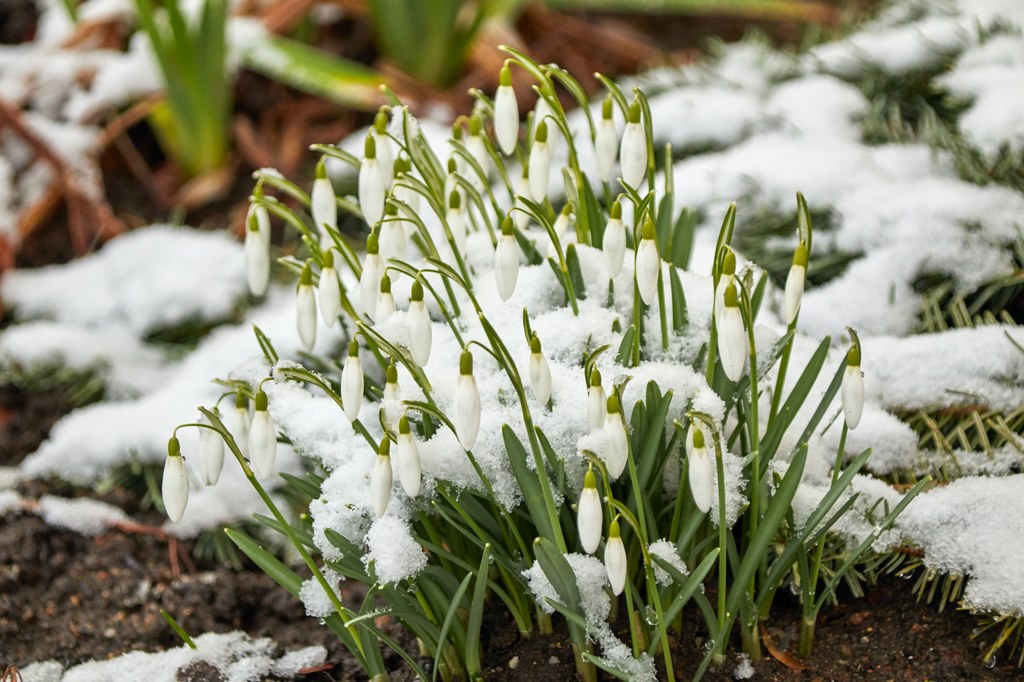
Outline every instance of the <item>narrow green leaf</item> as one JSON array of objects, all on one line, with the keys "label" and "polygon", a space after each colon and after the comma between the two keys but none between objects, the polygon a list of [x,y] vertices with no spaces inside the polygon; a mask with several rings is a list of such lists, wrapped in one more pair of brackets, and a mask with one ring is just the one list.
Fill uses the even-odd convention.
[{"label": "narrow green leaf", "polygon": [[528,453],[513,431],[508,425],[503,425],[502,434],[506,451],[511,469],[524,498],[530,516],[537,528],[537,532],[540,537],[554,539],[554,533],[551,527],[538,475],[546,475],[532,470],[527,465]]},{"label": "narrow green leaf", "polygon": [[197,648],[196,644],[187,632],[173,617],[170,613],[163,609],[160,610],[161,615],[179,637],[187,646],[193,650]]},{"label": "narrow green leaf", "polygon": [[293,597],[298,598],[302,583],[302,579],[293,571],[261,547],[253,540],[244,534],[226,527],[225,532],[235,545],[263,571],[289,592]]},{"label": "narrow green leaf", "polygon": [[672,322],[673,330],[677,333],[681,332],[688,326],[688,315],[687,304],[677,265],[669,268],[670,278],[670,286],[672,306]]},{"label": "narrow green leaf", "polygon": [[484,607],[487,590],[490,553],[490,544],[484,546],[480,564],[476,573],[475,584],[470,606],[469,616],[467,624],[467,647],[465,656],[467,671],[470,679],[476,679],[482,672],[480,638]]}]

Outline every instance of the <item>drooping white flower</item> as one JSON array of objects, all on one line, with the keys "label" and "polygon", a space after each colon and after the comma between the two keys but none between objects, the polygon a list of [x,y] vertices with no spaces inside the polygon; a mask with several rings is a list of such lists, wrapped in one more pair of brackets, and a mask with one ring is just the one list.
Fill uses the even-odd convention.
[{"label": "drooping white flower", "polygon": [[386,201],[384,216],[379,226],[378,239],[379,252],[381,259],[385,262],[389,259],[403,256],[406,239],[405,230],[401,220],[399,219],[397,206],[392,201]]},{"label": "drooping white flower", "polygon": [[398,382],[398,374],[397,367],[392,359],[386,370],[386,379],[381,402],[382,420],[385,426],[390,429],[394,429],[404,410],[401,400],[401,394]]},{"label": "drooping white flower", "polygon": [[841,386],[841,397],[846,425],[851,430],[857,428],[862,417],[865,395],[863,376],[861,369],[861,357],[859,344],[855,343],[850,349],[847,355],[847,361]]},{"label": "drooping white flower", "polygon": [[374,125],[371,132],[376,146],[376,154],[379,163],[385,191],[391,187],[394,178],[395,146],[387,131],[388,120],[386,111],[387,107],[381,107],[375,117]]},{"label": "drooping white flower", "polygon": [[792,265],[786,280],[784,299],[784,314],[787,325],[792,325],[795,320],[800,309],[806,278],[806,272],[808,261],[808,254],[806,244],[801,242],[795,250]]},{"label": "drooping white flower", "polygon": [[602,377],[600,372],[595,367],[591,373],[589,381],[588,391],[587,414],[588,429],[592,431],[600,428],[604,425],[607,412],[607,397],[602,384]]},{"label": "drooping white flower", "polygon": [[552,380],[550,367],[546,358],[543,354],[540,339],[535,333],[530,341],[531,353],[529,364],[529,373],[531,386],[539,404],[543,407],[547,405],[551,398],[552,388]]},{"label": "drooping white flower", "polygon": [[390,441],[386,435],[381,440],[377,457],[371,472],[370,483],[370,490],[371,502],[375,516],[379,518],[385,514],[391,495],[393,480],[392,466],[390,459]]},{"label": "drooping white flower", "polygon": [[479,430],[481,406],[479,393],[473,372],[473,359],[471,353],[465,349],[460,356],[460,373],[453,398],[454,406],[452,420],[455,427],[456,435],[464,449],[471,450],[475,444]]},{"label": "drooping white flower", "polygon": [[661,263],[656,240],[656,235],[653,221],[649,216],[643,226],[642,237],[636,251],[635,270],[636,284],[639,295],[645,304],[652,305],[656,302],[658,281]]},{"label": "drooping white flower", "polygon": [[407,495],[411,498],[417,497],[421,483],[421,470],[420,457],[417,443],[411,432],[410,426],[407,418],[403,415],[398,422],[398,433],[396,456],[397,460],[396,464],[400,482]]},{"label": "drooping white flower", "polygon": [[451,235],[452,243],[451,248],[457,251],[464,255],[468,228],[465,209],[463,208],[461,195],[457,191],[453,191],[449,196],[448,210],[446,215],[446,219]]},{"label": "drooping white flower", "polygon": [[328,238],[326,227],[337,229],[337,212],[336,195],[332,184],[327,175],[325,162],[322,158],[316,168],[316,177],[313,183],[310,196],[312,218],[318,232],[321,236],[321,241]]},{"label": "drooping white flower", "polygon": [[620,149],[620,156],[621,174],[623,182],[630,187],[637,189],[644,178],[647,170],[648,154],[647,141],[641,118],[640,106],[638,102],[633,102],[628,111],[626,126],[623,133]]},{"label": "drooping white flower", "polygon": [[372,229],[383,216],[386,189],[384,177],[380,162],[377,157],[377,147],[373,133],[366,137],[364,156],[360,168],[358,183],[358,194],[359,204],[365,221]]},{"label": "drooping white flower", "polygon": [[512,155],[515,149],[519,131],[519,108],[515,92],[512,86],[512,80],[510,68],[506,65],[501,68],[499,79],[499,86],[496,91],[494,99],[494,122],[495,136],[503,153],[508,156]]},{"label": "drooping white flower", "polygon": [[172,437],[169,441],[168,448],[168,456],[165,462],[162,480],[161,493],[165,510],[171,522],[176,522],[180,520],[186,508],[189,494],[189,481],[184,459],[180,452],[180,443],[176,437]]},{"label": "drooping white flower", "polygon": [[539,203],[543,203],[546,199],[549,182],[552,152],[548,140],[548,124],[542,120],[537,126],[529,157],[529,176],[530,198]]},{"label": "drooping white flower", "polygon": [[577,519],[579,538],[584,551],[589,554],[593,554],[599,546],[603,530],[603,511],[600,497],[596,485],[596,477],[591,468],[585,475],[584,487],[581,494],[577,509]]},{"label": "drooping white flower", "polygon": [[510,214],[513,218],[516,229],[522,231],[527,227],[530,221],[530,215],[526,210],[522,198],[531,198],[529,174],[529,164],[523,164],[522,174],[516,184],[515,188],[516,196],[514,203],[514,209]]},{"label": "drooping white flower", "polygon": [[622,218],[622,211],[621,202],[618,198],[612,205],[609,220],[605,228],[602,240],[602,247],[606,265],[611,278],[616,277],[622,270],[626,248],[626,228]]},{"label": "drooping white flower", "polygon": [[296,321],[298,333],[301,341],[307,351],[311,351],[315,343],[317,325],[316,294],[312,282],[312,274],[308,262],[303,268],[297,290],[296,307]]},{"label": "drooping white flower", "polygon": [[396,310],[395,301],[391,289],[391,278],[386,274],[381,277],[379,291],[375,311],[374,320],[376,324],[381,324]]},{"label": "drooping white flower", "polygon": [[628,441],[624,423],[621,416],[619,399],[613,392],[607,399],[607,409],[603,429],[605,437],[605,464],[609,475],[613,480],[618,478],[625,468],[628,457]]},{"label": "drooping white flower", "polygon": [[716,325],[720,326],[720,319],[724,310],[724,293],[727,288],[735,282],[736,258],[731,249],[727,249],[723,258],[721,272],[715,288],[714,295],[713,314]]},{"label": "drooping white flower", "polygon": [[627,558],[619,524],[617,520],[613,520],[610,525],[608,540],[606,542],[604,554],[604,563],[611,588],[614,595],[618,596],[623,591],[627,575]]},{"label": "drooping white flower", "polygon": [[425,304],[423,286],[417,279],[413,284],[411,290],[409,307],[407,317],[409,349],[414,361],[421,367],[425,366],[429,359],[432,343],[432,324]]},{"label": "drooping white flower", "polygon": [[448,200],[453,192],[458,192],[460,196],[460,200],[464,200],[464,191],[459,181],[459,177],[464,177],[457,161],[457,157],[454,155],[447,161],[447,174],[445,180],[444,191],[443,196]]},{"label": "drooping white flower", "polygon": [[255,411],[253,415],[248,439],[250,467],[259,479],[266,479],[272,477],[277,451],[277,441],[276,426],[268,410],[268,402],[266,393],[261,390],[255,396]]},{"label": "drooping white flower", "polygon": [[599,181],[610,183],[619,145],[618,136],[613,117],[613,103],[610,97],[606,97],[602,105],[602,115],[596,125],[596,130],[594,142],[597,167]]},{"label": "drooping white flower", "polygon": [[502,300],[508,300],[514,292],[517,283],[520,264],[520,258],[519,247],[515,239],[513,222],[511,218],[507,217],[502,221],[502,233],[495,250],[494,267],[494,272],[497,289]]},{"label": "drooping white flower", "polygon": [[[566,202],[563,206],[552,227],[552,229],[563,249],[567,248],[566,234],[570,226],[575,220],[573,209],[571,202]],[[548,254],[551,258],[558,258],[559,255],[555,247],[555,240],[550,240]]]},{"label": "drooping white flower", "polygon": [[[224,441],[219,433],[208,428],[199,428],[200,478],[204,485],[211,486],[216,484],[223,469],[224,453]],[[204,414],[198,422],[209,425],[209,421]]]},{"label": "drooping white flower", "polygon": [[[406,182],[402,181],[411,176],[411,162],[406,156],[399,156],[395,162],[395,179],[392,193],[395,199],[407,205],[412,212],[418,214],[421,204],[421,196]],[[416,229],[412,221],[405,220],[403,224],[407,238]],[[404,254],[404,248],[400,251]]]},{"label": "drooping white flower", "polygon": [[553,119],[555,115],[553,110],[547,100],[541,96],[538,99],[535,105],[533,114],[532,131],[533,137],[536,137],[537,130],[541,122],[548,122],[548,143],[553,153],[561,139],[561,131],[555,123],[547,121]]},{"label": "drooping white flower", "polygon": [[710,509],[714,492],[713,466],[703,431],[696,423],[692,423],[687,436],[686,447],[688,463],[688,478],[692,495],[696,505],[701,511],[707,513]]},{"label": "drooping white flower", "polygon": [[738,295],[735,283],[730,283],[724,292],[724,306],[718,321],[718,351],[723,368],[727,377],[732,381],[738,381],[742,375],[748,350],[747,339],[743,318],[738,303]]},{"label": "drooping white flower", "polygon": [[364,313],[372,320],[376,310],[377,296],[379,291],[380,281],[383,274],[383,262],[379,254],[379,239],[377,234],[374,230],[367,238],[366,253],[359,282],[360,294],[360,302]]},{"label": "drooping white flower", "polygon": [[483,121],[479,114],[474,114],[470,119],[469,129],[470,133],[466,141],[466,149],[483,173],[482,179],[476,172],[472,172],[473,183],[477,188],[482,188],[490,174],[491,160],[484,138]]},{"label": "drooping white flower", "polygon": [[247,284],[250,291],[254,296],[263,296],[266,292],[269,283],[270,265],[270,236],[269,215],[264,207],[251,205],[249,211],[246,222],[246,233],[244,245]]},{"label": "drooping white flower", "polygon": [[244,457],[248,457],[248,440],[251,422],[248,400],[243,393],[239,392],[236,395],[235,407],[231,413],[230,423],[228,425],[229,430],[239,450]]},{"label": "drooping white flower", "polygon": [[364,388],[364,377],[359,352],[359,344],[354,338],[349,345],[348,354],[342,369],[340,390],[344,412],[350,421],[355,421],[358,417],[362,404]]},{"label": "drooping white flower", "polygon": [[338,274],[334,267],[334,256],[332,250],[328,250],[323,253],[323,263],[318,284],[317,297],[321,316],[326,326],[330,328],[335,324],[341,309],[341,294]]}]

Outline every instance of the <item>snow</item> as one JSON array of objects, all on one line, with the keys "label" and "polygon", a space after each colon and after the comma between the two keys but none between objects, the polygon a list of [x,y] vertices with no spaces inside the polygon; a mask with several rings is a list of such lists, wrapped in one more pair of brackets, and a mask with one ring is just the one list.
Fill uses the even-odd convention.
[{"label": "snow", "polygon": [[109,504],[87,498],[69,499],[44,494],[39,500],[38,509],[40,516],[51,526],[72,530],[86,536],[95,536],[100,534],[112,525],[130,521],[125,513],[119,508]]}]

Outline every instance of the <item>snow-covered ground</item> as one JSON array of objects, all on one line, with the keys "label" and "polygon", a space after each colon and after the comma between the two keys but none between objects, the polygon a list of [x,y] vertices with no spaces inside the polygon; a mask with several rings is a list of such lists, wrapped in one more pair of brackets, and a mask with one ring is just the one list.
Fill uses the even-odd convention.
[{"label": "snow-covered ground", "polygon": [[[1010,413],[1024,404],[1024,327],[995,325],[930,334],[916,333],[923,301],[912,285],[923,274],[942,273],[961,294],[1014,269],[1010,245],[1024,236],[1024,192],[998,185],[979,186],[960,179],[949,155],[919,143],[873,145],[864,142],[862,122],[872,104],[854,84],[870,74],[934,73],[935,83],[968,102],[957,129],[984,157],[1024,152],[1024,4],[1010,0],[963,0],[940,3],[906,0],[846,38],[793,57],[751,42],[728,47],[709,63],[646,74],[636,79],[661,93],[650,100],[657,140],[691,152],[672,168],[677,200],[707,216],[698,233],[690,272],[683,274],[691,330],[664,354],[632,371],[618,367],[607,353],[598,365],[609,381],[630,374],[624,405],[627,414],[651,377],[674,390],[673,418],[689,404],[720,419],[724,408],[700,377],[667,358],[694,358],[711,320],[710,264],[720,219],[730,201],[739,203],[737,230],[759,213],[791,214],[800,190],[813,208],[832,212],[834,229],[815,233],[815,251],[856,254],[847,269],[826,284],[807,289],[792,364],[801,368],[824,335],[834,340],[824,377],[844,361],[847,325],[861,333],[867,400],[863,421],[846,442],[849,453],[874,448],[867,467],[878,476],[947,462],[948,453],[920,449],[918,436],[896,413],[968,406]],[[109,400],[71,413],[57,424],[48,440],[15,471],[3,472],[7,487],[20,478],[56,475],[86,485],[132,457],[162,463],[172,428],[195,418],[197,405],[213,405],[222,391],[210,379],[229,376],[255,382],[269,373],[251,326],[262,328],[283,358],[298,359],[300,348],[291,287],[273,288],[264,303],[244,311],[242,322],[220,325],[186,357],[172,357],[144,340],[154,330],[192,321],[223,322],[244,297],[243,248],[223,235],[155,225],[120,238],[98,253],[68,266],[9,273],[1,293],[19,320],[0,337],[0,363],[22,367],[56,364],[96,371],[107,383]],[[954,452],[965,476],[917,497],[882,542],[910,541],[924,548],[926,565],[969,576],[964,603],[979,611],[1024,614],[1024,547],[1017,540],[1024,532],[1024,452],[1010,443],[994,453]],[[300,471],[298,452],[321,461],[330,474],[312,511],[318,544],[326,557],[337,551],[322,536],[324,527],[363,539],[378,575],[393,581],[420,570],[423,554],[407,550],[414,503],[396,493],[384,519],[373,521],[368,486],[350,484],[368,478],[374,459],[333,402],[290,382],[265,384],[275,420],[295,449],[281,447],[278,470]],[[537,414],[537,423],[560,453],[585,447],[601,454],[604,442],[586,433],[579,411],[587,401],[577,358],[584,343],[618,343],[611,322],[629,308],[631,265],[626,265],[613,309],[603,307],[607,277],[600,252],[579,248],[589,295],[576,318],[565,309],[547,264],[525,269],[511,301],[502,302],[491,285],[478,287],[478,296],[524,372],[530,355],[522,342],[521,310],[526,306],[552,366],[555,410]],[[521,416],[499,396],[510,385],[491,360],[477,353],[476,373],[485,405],[480,438],[473,452],[504,504],[515,504],[518,493],[503,453],[500,424],[521,428]],[[217,488],[194,485],[184,519],[166,530],[186,537],[261,510],[240,471],[230,461]],[[421,444],[426,496],[437,478],[476,485],[451,432]],[[796,501],[798,517],[819,499],[839,441],[839,422],[812,438],[810,463]],[[441,406],[453,398],[460,347],[441,323],[435,323],[435,347],[426,368]],[[37,511],[53,523],[91,533],[121,516],[97,505],[71,509],[49,500]],[[782,293],[774,291],[759,319],[759,343],[766,348],[785,328],[778,318]],[[388,338],[402,339],[410,285],[396,278],[397,312],[377,329]],[[482,282],[492,283],[489,242],[480,235],[470,236],[470,260]],[[854,486],[865,499],[898,500],[898,492],[865,475]],[[315,352],[338,356],[343,333],[320,326]],[[861,515],[850,514],[837,529],[855,541],[873,530]],[[54,665],[40,664],[21,670],[26,680],[61,679]],[[120,674],[86,666],[67,671],[64,679],[85,680]],[[177,649],[151,665],[170,668],[201,654]],[[25,506],[10,490],[0,493],[0,512]],[[198,449],[194,429],[179,431],[185,454]],[[403,399],[420,399],[409,376],[400,373]],[[734,484],[727,509],[732,518],[744,500]],[[231,659],[232,679],[249,679],[242,659]],[[364,423],[376,424],[378,404],[363,404]],[[0,83],[16,73],[0,52]],[[127,656],[104,665],[142,666]],[[584,164],[593,163],[587,145],[581,145]],[[471,325],[466,336],[480,339],[480,329]],[[363,138],[356,134],[344,146],[357,147]],[[247,642],[257,658],[262,644]],[[991,34],[995,25],[1016,27]]]}]

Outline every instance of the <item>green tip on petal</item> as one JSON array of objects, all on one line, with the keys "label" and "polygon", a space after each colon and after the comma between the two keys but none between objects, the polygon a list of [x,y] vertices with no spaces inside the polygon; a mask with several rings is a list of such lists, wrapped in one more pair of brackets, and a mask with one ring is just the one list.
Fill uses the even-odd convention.
[{"label": "green tip on petal", "polygon": [[248,220],[248,230],[252,232],[259,232],[259,221],[255,211],[250,213]]},{"label": "green tip on petal", "polygon": [[348,357],[359,357],[359,345],[357,340],[353,339],[349,344],[348,351]]},{"label": "green tip on petal", "polygon": [[542,347],[541,342],[538,336],[534,333],[531,338],[530,343],[531,353],[538,354],[542,352]]},{"label": "green tip on petal", "polygon": [[315,175],[316,179],[326,179],[327,176],[325,159],[321,158],[318,162],[316,168]]},{"label": "green tip on petal", "polygon": [[848,352],[847,357],[847,366],[852,367],[859,367],[861,364],[861,353],[859,347],[853,344]]},{"label": "green tip on petal", "polygon": [[457,190],[453,190],[449,197],[449,208],[455,210],[461,208],[461,197]]},{"label": "green tip on petal", "polygon": [[447,170],[449,174],[453,174],[457,172],[457,162],[454,156],[448,160],[447,165]]},{"label": "green tip on petal", "polygon": [[726,307],[738,307],[738,292],[735,283],[731,282],[724,292],[724,303]]},{"label": "green tip on petal", "polygon": [[705,438],[703,433],[701,429],[695,426],[694,425],[693,443],[695,448],[700,449],[705,448]]},{"label": "green tip on petal", "polygon": [[457,121],[452,125],[452,136],[453,140],[460,141],[463,135],[463,131],[461,122]]},{"label": "green tip on petal", "polygon": [[522,166],[522,179],[525,181],[529,179],[529,164],[525,162]]},{"label": "green tip on petal", "polygon": [[512,87],[512,81],[511,70],[507,64],[501,68],[499,78],[499,85],[505,87]]},{"label": "green tip on petal", "polygon": [[312,286],[312,272],[309,264],[307,261],[304,265],[300,274],[299,283],[300,286]]},{"label": "green tip on petal", "polygon": [[399,433],[403,435],[407,435],[411,433],[410,425],[407,417],[404,415],[399,419],[398,428]]},{"label": "green tip on petal", "polygon": [[622,207],[620,199],[616,199],[613,203],[610,212],[611,219],[622,220]]},{"label": "green tip on petal", "polygon": [[411,171],[411,163],[409,159],[403,156],[399,156],[396,160],[393,167],[396,174],[407,173]]},{"label": "green tip on petal", "polygon": [[374,128],[377,133],[382,135],[387,133],[388,118],[386,112],[382,110],[376,114],[374,121]]},{"label": "green tip on petal", "polygon": [[514,222],[511,217],[507,216],[503,220],[501,226],[501,232],[503,236],[514,236]]},{"label": "green tip on petal", "polygon": [[391,292],[391,280],[389,276],[385,274],[381,277],[380,284],[380,293],[385,294],[385,293],[390,294]]},{"label": "green tip on petal", "polygon": [[806,269],[808,262],[808,251],[805,243],[801,242],[794,251],[793,261],[793,265],[805,267]]},{"label": "green tip on petal", "polygon": [[537,126],[535,134],[534,141],[540,143],[546,143],[548,138],[548,130],[546,121],[541,121]]},{"label": "green tip on petal", "polygon": [[610,96],[606,96],[602,104],[602,119],[609,120],[613,118],[613,101]]},{"label": "green tip on petal", "polygon": [[628,122],[632,124],[639,124],[641,119],[641,110],[639,101],[635,101],[629,106],[627,118]]},{"label": "green tip on petal", "polygon": [[261,390],[256,393],[255,400],[255,411],[267,411],[268,407],[268,395],[263,391]]},{"label": "green tip on petal", "polygon": [[610,524],[609,531],[609,539],[621,537],[621,532],[620,525],[617,519],[613,519]]},{"label": "green tip on petal", "polygon": [[570,202],[566,202],[560,211],[561,215],[568,216],[572,214],[573,210],[572,203]]},{"label": "green tip on petal", "polygon": [[656,237],[656,231],[654,222],[649,215],[645,220],[642,232],[642,239],[649,240],[654,240]]},{"label": "green tip on petal", "polygon": [[390,384],[396,384],[398,381],[398,376],[397,367],[393,360],[389,364],[386,373],[386,382]]},{"label": "green tip on petal", "polygon": [[385,436],[382,439],[380,443],[378,453],[380,456],[389,457],[390,455],[390,439]]},{"label": "green tip on petal", "polygon": [[322,267],[325,270],[334,268],[334,260],[333,249],[329,249],[323,252],[322,261],[323,264]]},{"label": "green tip on petal", "polygon": [[598,369],[594,368],[591,372],[590,377],[590,381],[589,386],[593,387],[597,387],[601,386],[602,382],[602,375]]},{"label": "green tip on petal", "polygon": [[370,233],[367,239],[366,251],[370,255],[374,255],[379,254],[379,238],[375,230]]},{"label": "green tip on petal", "polygon": [[236,409],[248,408],[248,399],[243,393],[239,392],[236,395],[236,399],[235,401],[236,405]]},{"label": "green tip on petal", "polygon": [[460,368],[460,374],[464,376],[472,375],[473,371],[473,357],[469,350],[465,350],[461,353],[459,366]]},{"label": "green tip on petal", "polygon": [[173,435],[168,442],[168,457],[181,457],[180,447],[180,443],[178,439]]},{"label": "green tip on petal", "polygon": [[620,405],[619,400],[617,394],[613,392],[607,399],[606,407],[609,414],[618,414],[620,411]]},{"label": "green tip on petal", "polygon": [[390,216],[398,216],[398,208],[396,204],[392,201],[388,201],[385,205],[385,215]]},{"label": "green tip on petal", "polygon": [[470,119],[469,131],[472,136],[480,136],[483,132],[483,122],[479,114],[474,114]]},{"label": "green tip on petal", "polygon": [[424,297],[424,291],[422,283],[418,280],[417,280],[412,283],[410,297],[411,301],[422,302]]},{"label": "green tip on petal", "polygon": [[585,475],[584,486],[586,488],[592,489],[596,489],[596,476],[594,473],[592,468],[590,468]]},{"label": "green tip on petal", "polygon": [[376,142],[374,136],[371,134],[366,137],[364,152],[364,158],[368,160],[372,159],[376,159]]},{"label": "green tip on petal", "polygon": [[736,258],[731,249],[728,249],[724,257],[723,261],[722,274],[727,275],[734,275],[736,268]]}]

